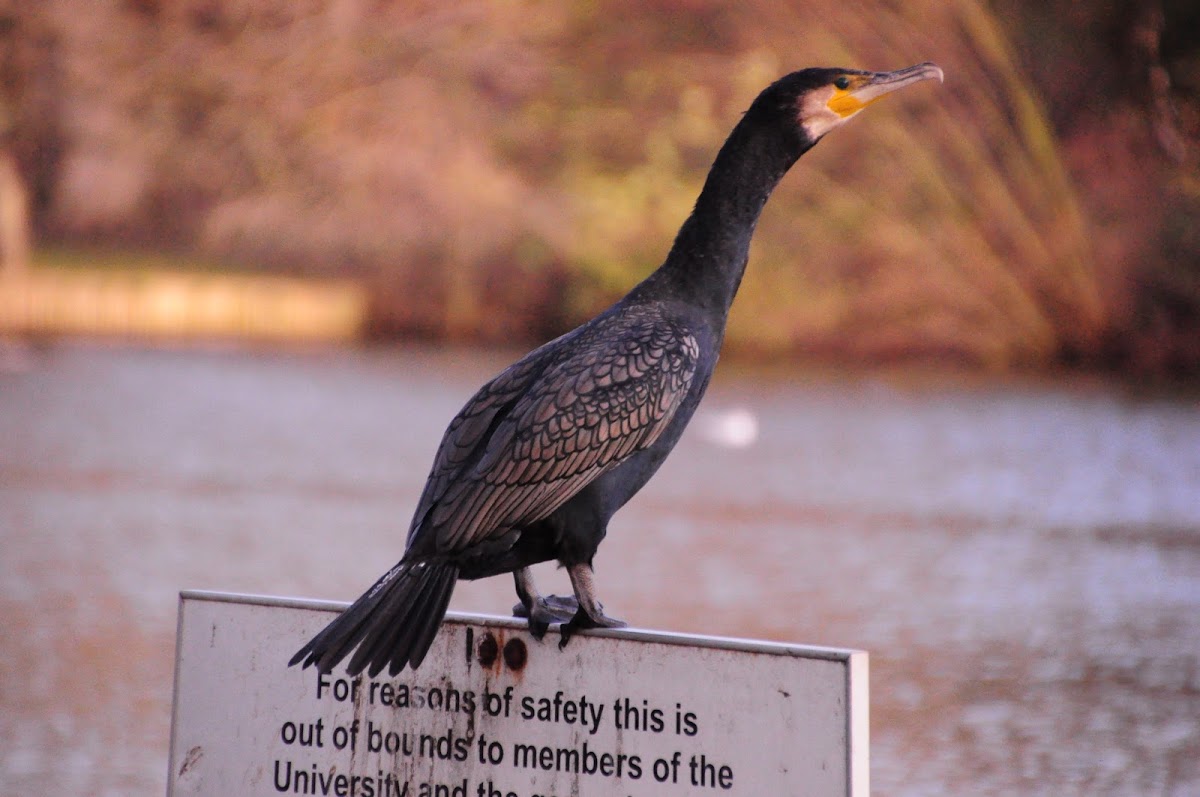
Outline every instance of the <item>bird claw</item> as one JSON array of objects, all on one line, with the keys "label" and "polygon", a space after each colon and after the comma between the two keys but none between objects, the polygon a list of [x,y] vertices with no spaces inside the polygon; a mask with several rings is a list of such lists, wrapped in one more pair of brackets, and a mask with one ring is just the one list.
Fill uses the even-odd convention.
[{"label": "bird claw", "polygon": [[619,619],[609,617],[603,613],[602,607],[597,604],[598,616],[593,616],[587,613],[584,609],[580,608],[570,620],[562,625],[560,629],[560,641],[558,646],[560,650],[565,648],[571,638],[577,631],[590,628],[619,628],[627,626],[626,622]]},{"label": "bird claw", "polygon": [[578,613],[578,601],[572,596],[562,596],[550,595],[545,597],[538,597],[531,607],[521,602],[513,607],[513,616],[527,618],[530,633],[536,639],[541,640],[551,624],[564,624],[570,622]]}]

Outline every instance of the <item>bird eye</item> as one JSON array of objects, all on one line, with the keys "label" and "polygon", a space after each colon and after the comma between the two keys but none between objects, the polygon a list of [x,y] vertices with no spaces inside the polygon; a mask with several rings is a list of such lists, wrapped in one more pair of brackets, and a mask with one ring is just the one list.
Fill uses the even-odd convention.
[{"label": "bird eye", "polygon": [[850,86],[850,81],[848,77],[844,76],[840,76],[834,80],[834,84],[837,89],[841,90],[845,90]]}]

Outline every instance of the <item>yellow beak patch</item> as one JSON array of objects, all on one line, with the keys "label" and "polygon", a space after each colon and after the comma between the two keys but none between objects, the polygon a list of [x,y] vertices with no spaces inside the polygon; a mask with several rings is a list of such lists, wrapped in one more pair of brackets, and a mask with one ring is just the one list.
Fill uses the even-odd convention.
[{"label": "yellow beak patch", "polygon": [[861,101],[855,97],[847,90],[835,89],[835,93],[826,104],[828,108],[842,118],[846,118],[863,109],[868,104]]}]

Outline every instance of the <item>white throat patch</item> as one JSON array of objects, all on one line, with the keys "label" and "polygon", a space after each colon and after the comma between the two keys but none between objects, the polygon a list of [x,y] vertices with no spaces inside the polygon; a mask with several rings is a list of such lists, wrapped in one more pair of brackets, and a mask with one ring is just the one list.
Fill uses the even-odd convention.
[{"label": "white throat patch", "polygon": [[828,104],[836,92],[832,87],[809,92],[803,95],[798,111],[801,126],[813,141],[818,140],[828,132],[844,123],[855,115],[858,111],[842,116],[829,108]]}]

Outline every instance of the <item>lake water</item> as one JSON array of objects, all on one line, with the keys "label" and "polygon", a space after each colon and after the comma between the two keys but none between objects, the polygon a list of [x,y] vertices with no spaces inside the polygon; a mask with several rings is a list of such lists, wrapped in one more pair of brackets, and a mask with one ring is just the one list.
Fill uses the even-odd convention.
[{"label": "lake water", "polygon": [[[609,612],[641,627],[867,649],[871,654],[873,794],[881,795],[1200,795],[1200,401],[1194,396],[1139,395],[1104,383],[995,383],[933,378],[847,377],[723,365],[694,424],[659,474],[615,519],[596,562],[598,588]],[[276,353],[239,350],[157,350],[57,345],[0,354],[0,794],[161,795],[165,788],[177,593],[183,587],[350,600],[398,558],[411,512],[444,425],[476,386],[512,360],[514,353],[402,348]],[[452,609],[500,614],[514,602],[509,578],[460,585]],[[538,576],[547,592],[568,589],[563,575],[548,567]]]}]

